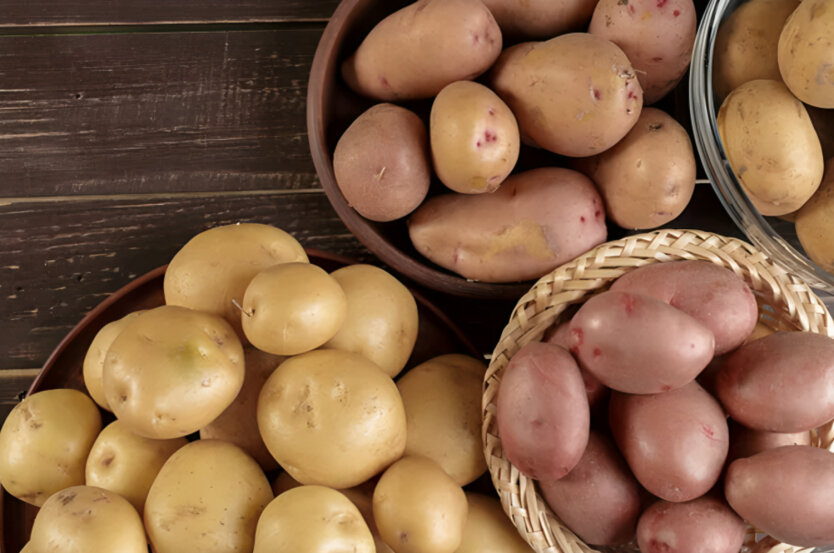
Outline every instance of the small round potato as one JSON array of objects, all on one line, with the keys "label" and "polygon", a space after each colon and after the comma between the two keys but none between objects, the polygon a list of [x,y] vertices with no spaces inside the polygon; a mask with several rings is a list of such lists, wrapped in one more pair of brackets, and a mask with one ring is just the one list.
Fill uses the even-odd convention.
[{"label": "small round potato", "polygon": [[65,488],[83,484],[86,459],[101,428],[101,415],[96,405],[87,395],[73,389],[55,389],[38,392],[26,398],[12,409],[0,430],[0,484],[13,496],[29,504],[40,506],[53,494]]},{"label": "small round potato", "polygon": [[312,264],[295,262],[277,265],[259,272],[251,281],[244,294],[241,317],[243,330],[248,340],[258,349],[277,355],[296,355],[319,347],[332,338],[341,327],[346,317],[347,305],[345,294],[338,282],[320,267]]},{"label": "small round potato", "polygon": [[181,307],[166,305],[146,311],[127,324],[108,350],[103,367],[103,384],[105,396],[115,415],[132,431],[147,438],[162,439],[181,437],[197,431],[218,416],[234,400],[242,385],[244,374],[242,345],[232,328],[222,317]]},{"label": "small round potato", "polygon": [[220,315],[230,323],[239,336],[243,337],[239,310],[232,301],[241,302],[246,288],[253,277],[263,269],[283,262],[307,262],[308,258],[302,246],[287,232],[269,225],[254,223],[242,223],[211,228],[194,236],[177,252],[169,264],[164,277],[164,296],[167,305],[176,305]]},{"label": "small round potato", "polygon": [[428,458],[417,456],[409,456],[401,459],[387,469],[378,482],[373,495],[373,513],[379,532],[385,543],[398,553],[454,553],[461,544],[468,511],[466,496],[462,488],[436,463]]},{"label": "small round potato", "polygon": [[812,261],[827,271],[834,273],[834,157],[826,162],[826,169],[820,187],[796,214],[796,234],[803,248]]},{"label": "small round potato", "polygon": [[96,403],[105,410],[110,410],[104,394],[102,382],[102,372],[104,361],[107,351],[114,340],[129,321],[139,315],[143,311],[137,311],[104,325],[98,332],[91,342],[82,364],[82,373],[85,385],[89,394]]},{"label": "small round potato", "polygon": [[392,378],[403,369],[412,352],[417,338],[419,319],[416,301],[410,291],[391,274],[375,266],[363,264],[354,264],[339,269],[330,274],[341,286],[347,298],[347,316],[341,328],[325,347],[359,353],[377,365]]},{"label": "small round potato", "polygon": [[402,455],[406,442],[406,421],[402,400],[394,382],[374,364],[359,354],[340,350],[316,350],[287,359],[279,366],[263,386],[258,402],[258,427],[268,449],[279,463],[294,479],[305,484],[319,484],[338,489],[358,485],[380,472]]},{"label": "small round potato", "polygon": [[97,553],[101,552],[146,553],[148,549],[141,517],[129,502],[114,492],[91,486],[74,486],[62,490],[49,497],[38,512],[33,523],[29,548],[32,553]]},{"label": "small round potato", "polygon": [[432,105],[430,119],[430,138],[433,164],[438,177],[448,188],[460,193],[471,194],[490,193],[497,189],[514,168],[519,155],[520,141],[518,127],[515,117],[506,104],[486,86],[470,81],[458,81],[445,87],[437,96]]},{"label": "small round potato", "polygon": [[125,427],[121,421],[116,420],[103,429],[93,445],[86,462],[86,485],[99,487],[117,493],[129,501],[140,514],[144,511],[144,505],[147,494],[157,474],[169,457],[188,442],[184,437],[167,440],[155,440],[138,436]]},{"label": "small round potato", "polygon": [[344,494],[326,487],[314,485],[307,485],[290,489],[273,499],[264,510],[258,521],[253,553],[333,553],[337,552],[374,553],[375,549],[372,535],[359,510]]},{"label": "small round potato", "polygon": [[834,108],[834,6],[830,0],[802,0],[784,24],[778,42],[778,63],[780,72],[785,83],[792,93],[801,101],[817,107],[829,109]]},{"label": "small round potato", "polygon": [[498,498],[475,493],[467,493],[468,513],[461,544],[455,553],[530,553],[534,550],[524,541],[503,510]]},{"label": "small round potato", "polygon": [[257,463],[241,449],[232,444],[217,440],[197,440],[183,447],[173,454],[163,466],[153,483],[147,497],[144,513],[145,526],[155,553],[249,553],[253,549],[256,526],[261,513],[272,498],[269,482]]}]

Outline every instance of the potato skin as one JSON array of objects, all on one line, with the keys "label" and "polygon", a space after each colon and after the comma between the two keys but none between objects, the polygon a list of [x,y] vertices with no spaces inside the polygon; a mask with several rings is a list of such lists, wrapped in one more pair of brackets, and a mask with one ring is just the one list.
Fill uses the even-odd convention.
[{"label": "potato skin", "polygon": [[644,105],[653,104],[674,88],[681,79],[689,66],[695,38],[697,21],[695,6],[692,0],[630,0],[626,2],[619,0],[600,0],[596,6],[587,32],[609,40],[618,45],[627,56],[636,72],[644,97]]},{"label": "potato skin", "polygon": [[424,199],[429,189],[431,178],[429,140],[425,125],[419,117],[408,109],[388,103],[381,103],[373,106],[358,116],[342,135],[336,145],[333,156],[334,175],[338,186],[350,206],[365,218],[379,222],[386,222],[401,218],[412,212]]},{"label": "potato skin", "polygon": [[583,30],[587,25],[593,12],[597,0],[528,0],[523,2],[516,0],[484,0],[484,4],[489,8],[499,25],[505,37],[510,37],[526,39],[547,39],[567,32]]},{"label": "potato skin", "polygon": [[718,398],[731,417],[749,428],[774,432],[798,432],[811,430],[834,418],[834,339],[820,334],[796,331],[775,333],[744,345],[725,358],[719,371],[716,384]]},{"label": "potato skin", "polygon": [[719,403],[695,381],[670,392],[647,395],[634,395],[612,392],[609,408],[609,420],[614,439],[637,480],[651,493],[662,499],[675,502],[689,501],[706,493],[718,480],[728,453],[729,433],[724,413]]},{"label": "potato skin", "polygon": [[834,495],[830,493],[834,486],[834,454],[824,449],[802,445],[789,445],[761,452],[749,458],[736,459],[728,468],[725,480],[725,495],[730,505],[738,514],[752,525],[781,541],[803,547],[831,545],[834,541]]},{"label": "potato skin", "polygon": [[551,344],[532,342],[524,346],[512,357],[503,375],[496,402],[496,416],[503,449],[511,463],[526,476],[539,480],[556,480],[568,474],[579,461],[587,445],[590,426],[590,413],[584,385],[576,362],[565,349]]},{"label": "potato skin", "polygon": [[821,185],[811,198],[800,208],[796,215],[795,227],[797,236],[803,248],[812,261],[827,271],[834,272],[834,156],[826,162],[826,168]]},{"label": "potato skin", "polygon": [[690,382],[707,366],[713,355],[714,339],[710,330],[691,316],[653,297],[613,290],[608,290],[588,299],[572,318],[570,325],[571,351],[583,367],[611,389],[633,394],[652,394],[676,389]]},{"label": "potato skin", "polygon": [[641,514],[637,527],[637,542],[642,553],[737,553],[741,548],[745,537],[746,529],[744,521],[722,501],[712,497],[705,496],[683,503],[674,503],[661,500],[651,505]]},{"label": "potato skin", "polygon": [[779,433],[750,429],[730,419],[730,447],[727,460],[733,460],[744,457],[749,457],[766,450],[787,445],[811,445],[811,433],[806,431],[793,433]]},{"label": "potato skin", "polygon": [[586,543],[597,545],[618,545],[626,543],[633,538],[640,509],[640,487],[613,444],[609,439],[596,431],[591,431],[588,445],[581,459],[574,469],[561,479],[540,481],[540,485],[544,498],[557,516]]},{"label": "potato skin", "polygon": [[[609,389],[604,386],[592,373],[580,366],[579,368],[584,384],[592,417],[606,410]],[[550,331],[545,333],[542,341],[570,350],[570,320],[561,323]]]},{"label": "potato skin", "polygon": [[501,31],[493,16],[480,0],[419,0],[385,17],[371,30],[354,53],[342,64],[342,76],[351,88],[362,95],[382,101],[391,101],[426,98],[436,95],[444,86],[455,81],[473,79],[488,69],[501,52],[502,42]]},{"label": "potato skin", "polygon": [[517,118],[523,141],[556,153],[573,157],[582,157],[597,154],[616,144],[637,121],[643,104],[643,94],[631,64],[620,48],[604,38],[586,33],[568,33],[543,42],[528,42],[506,48],[494,65],[488,78],[492,88],[509,106]]},{"label": "potato skin", "polygon": [[496,497],[483,495],[478,493],[466,493],[468,512],[461,543],[455,553],[530,553],[534,550],[523,540],[510,520],[504,512],[500,502]]},{"label": "potato skin", "polygon": [[827,109],[834,108],[834,30],[834,10],[829,0],[803,0],[786,20],[779,37],[778,46],[778,63],[780,72],[785,83],[794,95],[801,101],[814,106]]},{"label": "potato skin", "polygon": [[104,361],[107,351],[115,338],[129,321],[139,315],[142,311],[137,311],[104,325],[97,333],[90,344],[82,364],[82,372],[85,386],[91,398],[103,409],[110,411],[103,389],[102,378],[102,373]]},{"label": "potato skin", "polygon": [[497,191],[488,195],[441,195],[428,199],[408,220],[409,235],[416,249],[433,262],[468,279],[486,282],[508,282],[535,279],[605,241],[607,233],[601,199],[592,182],[580,172],[549,166],[511,175]]}]

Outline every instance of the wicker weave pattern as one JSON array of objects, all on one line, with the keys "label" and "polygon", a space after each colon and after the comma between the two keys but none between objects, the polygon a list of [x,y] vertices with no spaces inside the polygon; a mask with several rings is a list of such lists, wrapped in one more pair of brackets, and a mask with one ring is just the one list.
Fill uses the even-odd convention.
[{"label": "wicker weave pattern", "polygon": [[[834,336],[834,322],[822,302],[807,285],[772,262],[746,242],[705,232],[692,230],[659,230],[603,244],[543,277],[519,300],[492,355],[484,381],[482,435],[485,455],[492,479],[505,511],[531,547],[538,553],[574,553],[595,551],[579,539],[558,520],[537,491],[534,481],[521,474],[504,455],[495,416],[495,403],[503,372],[512,356],[526,343],[540,341],[543,334],[569,306],[583,302],[593,295],[608,288],[612,281],[629,270],[652,263],[682,260],[705,260],[727,268],[743,278],[754,292],[759,305],[760,319],[774,329],[809,331]],[[815,445],[833,450],[834,430],[831,422],[818,430]],[[771,550],[775,553],[798,553],[803,550],[780,544]]]}]

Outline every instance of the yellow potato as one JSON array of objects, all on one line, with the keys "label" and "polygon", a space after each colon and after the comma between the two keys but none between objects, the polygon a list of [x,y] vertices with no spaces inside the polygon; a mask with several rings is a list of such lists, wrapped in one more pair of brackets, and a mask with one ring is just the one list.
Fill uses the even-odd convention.
[{"label": "yellow potato", "polygon": [[184,437],[167,440],[153,440],[136,435],[124,426],[121,421],[116,420],[103,429],[93,445],[87,458],[85,473],[86,477],[85,484],[111,491],[128,500],[139,513],[143,513],[146,496],[157,474],[169,457],[188,442]]},{"label": "yellow potato", "polygon": [[436,461],[461,487],[473,481],[486,471],[481,434],[481,410],[482,384],[486,366],[481,362],[469,356],[457,354],[448,354],[433,358],[409,370],[397,383],[405,408],[407,426],[405,455],[421,455]]},{"label": "yellow potato", "polygon": [[829,109],[834,108],[834,4],[829,0],[802,0],[786,21],[779,37],[778,46],[778,63],[780,72],[785,83],[792,93],[801,101],[817,107]]},{"label": "yellow potato", "polygon": [[432,157],[435,171],[438,177],[448,188],[461,193],[476,194],[493,192],[513,170],[519,155],[520,141],[517,122],[509,107],[493,92],[483,85],[470,81],[457,81],[443,88],[433,102],[430,117],[430,134]]},{"label": "yellow potato", "polygon": [[138,311],[129,314],[117,320],[104,325],[97,333],[89,347],[82,364],[82,374],[86,388],[93,400],[101,407],[109,411],[110,409],[105,397],[102,384],[102,370],[106,353],[113,341],[128,322],[137,316],[142,311]]},{"label": "yellow potato", "polygon": [[85,465],[88,454],[101,428],[101,416],[95,403],[83,393],[73,389],[55,389],[38,392],[26,398],[12,409],[0,430],[0,483],[7,492],[21,500],[39,507],[53,494],[65,488],[83,484],[85,477]]},{"label": "yellow potato", "polygon": [[28,550],[32,553],[146,553],[148,549],[141,517],[129,502],[114,492],[91,486],[73,486],[51,495],[38,512],[33,523]]},{"label": "yellow potato", "polygon": [[467,493],[468,514],[461,544],[456,553],[532,553],[532,549],[522,538],[506,514],[497,498],[475,493]]},{"label": "yellow potato", "polygon": [[344,350],[359,353],[375,363],[393,379],[404,367],[416,343],[419,323],[419,315],[414,297],[408,289],[387,271],[371,265],[355,264],[336,270],[331,275],[341,286],[347,296],[347,316],[341,328],[324,347]]},{"label": "yellow potato", "polygon": [[338,489],[357,485],[376,475],[401,456],[406,443],[406,423],[402,400],[394,382],[374,364],[359,354],[338,350],[316,350],[287,359],[280,365],[263,386],[258,402],[258,427],[268,449],[279,463],[294,479],[305,484],[319,484]]},{"label": "yellow potato", "polygon": [[547,39],[571,31],[582,30],[586,28],[598,0],[484,0],[484,4],[490,9],[505,36],[533,39]]},{"label": "yellow potato", "polygon": [[166,304],[186,307],[219,315],[225,318],[239,335],[243,337],[239,310],[233,302],[241,303],[247,286],[253,277],[262,270],[276,264],[288,262],[307,262],[308,258],[302,246],[287,232],[269,225],[253,223],[242,223],[211,228],[194,236],[175,254],[166,271],[164,279],[164,292]]},{"label": "yellow potato", "polygon": [[816,193],[811,198],[798,212],[796,218],[796,231],[798,239],[808,256],[818,265],[827,271],[834,272],[834,157],[827,161],[823,181]]},{"label": "yellow potato", "polygon": [[334,553],[339,552],[374,553],[374,543],[369,529],[358,509],[347,497],[335,490],[318,485],[307,485],[291,489],[274,498],[263,512],[258,522],[253,553]]},{"label": "yellow potato", "polygon": [[162,306],[147,311],[130,321],[113,342],[106,356],[103,369],[103,384],[105,396],[115,415],[132,431],[147,438],[162,439],[181,437],[197,431],[222,413],[234,399],[242,385],[244,374],[242,346],[232,327],[220,316],[175,306]]},{"label": "yellow potato", "polygon": [[256,462],[242,450],[233,444],[217,440],[199,440],[190,443],[173,454],[163,466],[149,491],[144,512],[145,526],[155,553],[249,553],[253,549],[256,526],[261,513],[272,498],[269,482]]}]

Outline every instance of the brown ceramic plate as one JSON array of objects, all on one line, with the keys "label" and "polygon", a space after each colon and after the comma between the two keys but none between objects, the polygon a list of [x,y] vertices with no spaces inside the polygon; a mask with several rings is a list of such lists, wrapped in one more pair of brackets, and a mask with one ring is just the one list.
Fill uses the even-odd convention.
[{"label": "brown ceramic plate", "polygon": [[[89,345],[96,334],[104,325],[133,311],[155,307],[163,304],[163,280],[165,269],[164,265],[136,279],[111,295],[86,315],[65,337],[50,356],[30,388],[28,394],[47,389],[62,388],[72,388],[85,391],[82,373],[82,363]],[[478,357],[477,350],[440,310],[412,289],[418,305],[420,323],[417,343],[407,366],[411,367],[434,356],[446,353],[464,353]],[[22,502],[3,491],[0,503],[0,553],[18,553],[27,540],[37,508]],[[316,250],[307,249],[310,261],[329,271],[354,263],[351,259]],[[112,415],[103,411],[104,421],[112,420]]]}]

